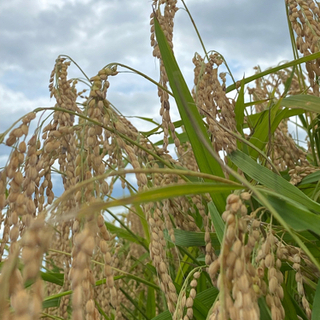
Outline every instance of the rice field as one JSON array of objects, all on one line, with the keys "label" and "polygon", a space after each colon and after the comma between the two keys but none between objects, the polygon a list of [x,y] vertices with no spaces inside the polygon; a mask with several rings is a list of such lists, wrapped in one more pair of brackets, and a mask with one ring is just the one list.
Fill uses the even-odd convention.
[{"label": "rice field", "polygon": [[[319,107],[320,43],[319,6],[317,1],[285,0],[289,30],[295,59],[263,71],[256,65],[253,77],[235,80],[225,58],[216,51],[207,51],[199,35],[204,51],[189,58],[194,65],[194,87],[188,88],[174,56],[174,18],[179,6],[175,0],[154,0],[150,9],[150,41],[154,57],[159,61],[160,79],[154,80],[142,74],[157,87],[161,123],[148,132],[134,126],[107,98],[119,70],[130,70],[141,75],[134,67],[115,63],[104,66],[97,74],[90,77],[79,68],[79,78],[69,78],[68,71],[71,64],[79,65],[70,57],[61,55],[56,60],[50,76],[49,91],[56,104],[52,107],[37,109],[23,116],[6,131],[0,134],[0,142],[12,149],[6,164],[0,171],[0,319],[21,320],[55,319],[90,320],[102,319],[167,320],[249,320],[316,319],[320,318],[320,241],[319,164],[320,158]],[[305,131],[306,141],[304,147],[288,133],[288,122]],[[175,104],[179,111],[180,121],[172,121],[170,111]],[[113,190],[120,184],[127,196],[114,198]],[[64,188],[62,195],[56,196],[53,191],[57,180]],[[33,133],[29,127],[39,113],[41,117]],[[123,207],[122,213],[114,214],[114,207]],[[89,89],[77,90],[80,83]],[[186,2],[179,2],[189,13]],[[221,65],[230,72],[220,72]],[[53,179],[53,175],[59,175],[61,180]]]}]

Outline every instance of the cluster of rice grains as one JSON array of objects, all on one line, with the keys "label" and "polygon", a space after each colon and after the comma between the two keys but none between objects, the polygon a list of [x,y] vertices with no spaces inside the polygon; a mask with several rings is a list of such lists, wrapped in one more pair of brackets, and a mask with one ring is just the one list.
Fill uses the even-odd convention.
[{"label": "cluster of rice grains", "polygon": [[[256,216],[259,210],[248,215],[244,201],[250,199],[250,193],[242,193],[240,196],[235,194],[230,195],[227,199],[226,211],[221,215],[226,224],[225,233],[219,257],[210,264],[208,271],[213,283],[217,286],[220,291],[219,299],[215,303],[211,311],[210,320],[225,320],[229,319],[234,320],[247,319],[256,320],[260,319],[260,312],[258,304],[258,297],[265,296],[268,307],[270,308],[273,320],[279,320],[284,319],[284,310],[281,303],[283,296],[283,291],[281,284],[283,280],[283,276],[280,270],[281,264],[279,257],[283,258],[282,248],[280,243],[273,234],[271,226],[262,234],[262,226],[258,216]],[[264,274],[267,273],[267,280]]]},{"label": "cluster of rice grains", "polygon": [[[319,24],[320,11],[318,2],[311,0],[286,0],[286,2],[288,9],[289,18],[292,28],[296,34],[296,45],[298,50],[302,55],[307,56],[313,53],[319,52],[320,47],[319,46],[320,29]],[[315,95],[319,96],[319,87],[318,78],[320,74],[320,59],[316,59],[306,63],[306,67],[311,89]]]},{"label": "cluster of rice grains", "polygon": [[[37,116],[34,112],[23,117],[21,125],[11,131],[6,141],[7,146],[13,148],[7,166],[0,172],[0,208],[3,213],[0,220],[3,231],[0,247],[0,261],[5,260],[0,279],[0,287],[8,289],[2,291],[0,312],[5,319],[39,319],[43,297],[72,289],[72,303],[69,294],[61,297],[59,308],[51,308],[45,311],[51,316],[59,316],[65,319],[69,318],[72,306],[72,319],[100,319],[100,315],[94,301],[98,301],[106,314],[114,313],[117,318],[121,319],[120,302],[117,285],[114,281],[113,267],[120,262],[116,257],[116,240],[107,231],[102,213],[89,210],[84,217],[76,217],[77,208],[110,197],[113,187],[114,180],[94,179],[111,169],[124,168],[126,163],[123,159],[125,153],[134,168],[140,168],[141,159],[149,160],[146,156],[122,139],[121,134],[136,142],[139,132],[124,118],[112,110],[105,98],[109,83],[106,78],[117,73],[115,69],[104,69],[91,79],[92,88],[81,109],[77,104],[77,100],[83,92],[77,93],[76,86],[77,80],[67,80],[69,62],[62,58],[58,58],[51,76],[49,88],[57,103],[50,122],[45,127],[42,123],[28,141],[29,122]],[[39,275],[40,269],[45,266],[49,270],[58,270],[64,274],[63,287],[50,282],[44,287]],[[52,171],[60,172],[65,193],[54,203],[53,185],[54,181],[61,185],[61,181],[52,179]],[[137,174],[138,186],[147,185],[146,175]],[[106,278],[106,285],[95,286],[96,279]],[[19,253],[24,266],[22,274],[18,268]],[[96,259],[103,267],[97,268],[91,259]],[[28,290],[23,287],[29,280],[33,283]],[[49,220],[48,226],[44,220],[44,214]],[[153,148],[149,145],[144,141],[146,148]]]},{"label": "cluster of rice grains", "polygon": [[223,62],[222,58],[219,54],[215,53],[209,56],[209,60],[206,64],[199,54],[195,54],[193,61],[195,66],[194,71],[194,84],[195,86],[192,91],[194,100],[200,112],[204,117],[208,125],[208,132],[213,145],[217,152],[222,151],[229,153],[236,149],[236,141],[234,136],[226,131],[224,127],[236,133],[236,125],[234,109],[235,101],[227,97],[225,92],[226,84],[226,73],[220,73],[218,78],[218,68]]}]

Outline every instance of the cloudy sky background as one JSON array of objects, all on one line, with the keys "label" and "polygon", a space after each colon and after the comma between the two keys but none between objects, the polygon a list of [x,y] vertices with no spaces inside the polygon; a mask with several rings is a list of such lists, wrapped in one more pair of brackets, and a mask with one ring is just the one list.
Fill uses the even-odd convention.
[{"label": "cloudy sky background", "polygon": [[[48,80],[56,58],[60,54],[69,55],[79,64],[89,77],[93,76],[106,65],[112,62],[119,62],[131,66],[158,81],[158,62],[153,58],[149,40],[150,36],[149,16],[152,10],[152,0],[12,0],[0,2],[0,44],[0,133],[6,130],[16,119],[38,107],[54,106],[55,101],[49,99]],[[237,80],[253,74],[253,67],[259,64],[263,70],[282,61],[292,59],[292,54],[286,18],[284,1],[274,0],[186,0],[207,49],[219,51],[224,56]],[[125,116],[133,115],[149,117],[159,121],[159,104],[156,87],[137,75],[122,73],[110,79],[108,98]],[[175,52],[179,64],[190,88],[193,82],[193,69],[192,58],[195,52],[203,53],[195,32],[186,11],[182,9],[176,13],[174,38]],[[8,148],[0,145],[0,167],[4,165],[7,159]],[[70,76],[81,76],[80,72],[72,67]],[[177,119],[177,112],[173,110],[173,119]],[[182,3],[178,1],[178,7],[183,8]]]}]

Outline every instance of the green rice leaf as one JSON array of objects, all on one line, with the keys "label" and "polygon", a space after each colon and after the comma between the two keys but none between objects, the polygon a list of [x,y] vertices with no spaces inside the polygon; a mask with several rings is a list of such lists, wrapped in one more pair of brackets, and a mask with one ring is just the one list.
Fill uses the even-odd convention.
[{"label": "green rice leaf", "polygon": [[311,230],[317,234],[320,234],[320,216],[313,213],[308,210],[299,203],[288,198],[280,195],[272,191],[262,189],[261,192],[264,193],[268,200],[281,216],[290,226],[292,228],[297,231]]},{"label": "green rice leaf", "polygon": [[281,105],[288,108],[303,109],[311,112],[320,113],[320,98],[316,96],[308,95],[295,95],[284,98],[281,102]]},{"label": "green rice leaf", "polygon": [[244,172],[253,179],[277,193],[277,194],[285,196],[297,202],[310,209],[320,213],[320,204],[319,204],[312,200],[296,187],[291,184],[283,178],[265,167],[264,167],[257,163],[250,157],[239,150],[237,150],[232,153],[229,156],[232,162]]},{"label": "green rice leaf", "polygon": [[[220,163],[214,159],[205,147],[199,138],[199,132],[204,136],[208,143],[211,143],[207,134],[204,124],[191,95],[171,49],[161,28],[157,19],[154,18],[155,32],[162,58],[173,94],[182,120],[194,153],[198,165],[201,172],[208,173],[222,177],[224,176]],[[221,194],[214,197],[215,204],[220,212],[224,211],[226,195]],[[197,124],[195,129],[193,123]]]},{"label": "green rice leaf", "polygon": [[223,238],[225,225],[218,211],[213,202],[211,202],[208,204],[208,208],[211,219],[213,223],[216,234],[220,244],[221,245]]},{"label": "green rice leaf", "polygon": [[235,106],[235,113],[236,127],[238,132],[242,135],[243,135],[244,114],[245,107],[244,98],[244,84],[245,83],[241,82],[241,86],[237,100]]},{"label": "green rice leaf", "polygon": [[47,271],[48,272],[40,272],[42,280],[59,285],[59,286],[63,286],[64,280],[64,275],[61,273],[59,273]]},{"label": "green rice leaf", "polygon": [[267,320],[272,320],[270,311],[267,305],[264,297],[262,297],[258,299],[258,303],[260,311],[260,319]]},{"label": "green rice leaf", "polygon": [[318,282],[314,298],[313,302],[313,306],[311,320],[320,320],[320,280],[318,280]]}]

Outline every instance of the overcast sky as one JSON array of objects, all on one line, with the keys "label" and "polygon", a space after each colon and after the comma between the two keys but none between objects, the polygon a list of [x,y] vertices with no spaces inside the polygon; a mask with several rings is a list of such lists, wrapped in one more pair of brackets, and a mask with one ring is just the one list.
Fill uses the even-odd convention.
[{"label": "overcast sky", "polygon": [[[158,81],[158,62],[153,58],[149,40],[150,36],[149,20],[152,0],[12,0],[0,2],[0,62],[0,133],[9,127],[12,122],[24,114],[38,107],[53,106],[55,101],[49,99],[48,80],[56,58],[60,54],[69,55],[79,64],[90,78],[106,65],[112,62],[118,62],[132,66]],[[219,51],[226,59],[236,79],[253,74],[253,67],[258,64],[264,69],[275,65],[284,60],[292,60],[292,54],[285,12],[284,0],[186,0],[207,49]],[[125,115],[136,115],[153,118],[159,121],[159,105],[156,87],[137,75],[124,73],[111,78],[108,99]],[[177,59],[190,87],[193,81],[193,69],[192,58],[195,52],[203,53],[193,27],[185,10],[181,8],[175,16],[174,48]],[[0,150],[0,168],[7,161],[7,149],[2,146]],[[81,76],[80,72],[73,68],[72,76]],[[182,2],[178,1],[178,7],[183,8]]]}]

